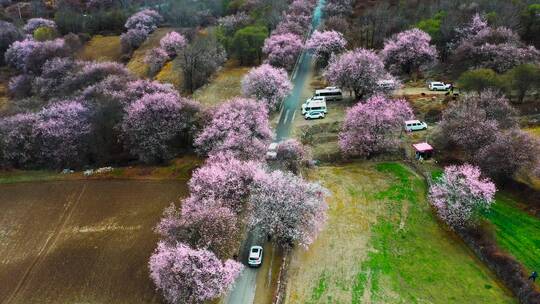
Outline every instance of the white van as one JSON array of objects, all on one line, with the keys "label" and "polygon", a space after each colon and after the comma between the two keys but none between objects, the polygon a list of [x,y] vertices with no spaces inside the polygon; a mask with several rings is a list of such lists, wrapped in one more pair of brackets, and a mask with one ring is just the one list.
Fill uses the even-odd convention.
[{"label": "white van", "polygon": [[308,112],[313,111],[322,111],[326,114],[327,113],[326,98],[327,97],[315,96],[305,101],[307,102],[305,102],[301,107],[302,111],[302,115],[304,115]]},{"label": "white van", "polygon": [[326,87],[326,88],[318,90],[315,91],[315,96],[325,97],[327,102],[328,101],[338,101],[343,99],[343,95],[341,90],[339,88],[335,87]]},{"label": "white van", "polygon": [[409,121],[405,121],[405,127],[406,131],[410,132],[415,131],[422,130],[426,130],[427,128],[427,124],[418,120],[407,120]]}]

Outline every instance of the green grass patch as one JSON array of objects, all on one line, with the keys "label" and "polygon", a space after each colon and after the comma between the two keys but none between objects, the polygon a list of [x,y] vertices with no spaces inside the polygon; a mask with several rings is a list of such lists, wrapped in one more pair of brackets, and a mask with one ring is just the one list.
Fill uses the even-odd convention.
[{"label": "green grass patch", "polygon": [[189,179],[193,170],[201,165],[203,160],[196,156],[192,155],[185,155],[171,160],[167,165],[159,166],[144,166],[144,165],[125,167],[118,167],[109,172],[99,174],[95,173],[89,177],[84,176],[82,171],[80,170],[70,174],[63,174],[57,171],[45,170],[22,170],[0,171],[0,184],[8,184],[24,182],[36,182],[62,180],[99,179],[125,179],[170,180],[172,179],[184,181]]},{"label": "green grass patch", "polygon": [[[372,229],[373,234],[371,242],[374,249],[362,266],[362,271],[371,271],[371,286],[370,297],[373,302],[387,303],[395,301],[393,292],[400,295],[400,301],[411,303],[423,302],[438,303],[511,303],[515,300],[501,288],[491,288],[498,284],[488,270],[475,259],[459,240],[455,239],[440,227],[433,215],[425,199],[426,185],[422,180],[401,164],[393,163],[377,164],[376,169],[387,174],[395,181],[389,188],[378,192],[377,197],[386,201],[386,214]],[[393,291],[388,293],[388,287]],[[488,284],[490,288],[484,288]]]},{"label": "green grass patch", "polygon": [[332,191],[332,196],[329,200],[329,218],[327,226],[310,249],[297,258],[299,264],[291,266],[289,303],[517,303],[511,293],[503,287],[489,270],[462,242],[439,223],[426,199],[427,186],[424,180],[401,163],[383,163],[358,162],[340,166],[322,166],[309,174],[310,178],[318,180]]},{"label": "green grass patch", "polygon": [[496,202],[492,207],[486,217],[493,225],[497,242],[502,248],[511,254],[519,261],[530,271],[535,270],[540,272],[540,218],[531,215],[520,208],[519,203],[509,196],[499,193],[496,197]]},{"label": "green grass patch", "polygon": [[312,301],[318,301],[322,296],[326,290],[328,286],[328,284],[327,277],[325,273],[322,273],[319,279],[317,286],[315,286],[312,292]]},{"label": "green grass patch", "polygon": [[21,171],[17,170],[17,171],[4,172],[0,172],[0,184],[8,184],[24,182],[29,182],[46,181],[57,180],[65,178],[65,175],[60,174],[56,172],[50,171]]}]

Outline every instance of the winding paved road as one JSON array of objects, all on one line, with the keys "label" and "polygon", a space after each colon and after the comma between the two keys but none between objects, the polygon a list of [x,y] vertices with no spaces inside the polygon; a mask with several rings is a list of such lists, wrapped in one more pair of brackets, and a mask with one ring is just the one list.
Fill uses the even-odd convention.
[{"label": "winding paved road", "polygon": [[[293,89],[290,95],[284,100],[279,122],[276,129],[276,142],[282,141],[289,136],[292,124],[304,89],[307,84],[308,76],[312,67],[312,55],[304,51],[300,56],[297,66],[292,76]],[[222,302],[225,304],[253,304],[256,293],[256,284],[258,275],[266,275],[255,269],[246,266],[245,268],[235,283],[236,284]],[[262,245],[260,237],[257,237],[254,233],[250,233],[242,248],[240,259],[245,264],[249,250],[252,245]],[[317,7],[315,9],[312,22],[312,29],[316,29],[322,21],[322,9],[325,4],[325,0],[319,0]],[[268,255],[265,260],[269,259]]]}]

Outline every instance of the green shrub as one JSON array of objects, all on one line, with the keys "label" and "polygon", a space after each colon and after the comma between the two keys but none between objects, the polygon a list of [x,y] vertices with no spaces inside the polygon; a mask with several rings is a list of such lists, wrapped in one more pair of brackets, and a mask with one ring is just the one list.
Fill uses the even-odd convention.
[{"label": "green shrub", "polygon": [[441,11],[437,13],[432,18],[419,21],[416,25],[416,27],[423,31],[428,33],[436,43],[440,38],[441,34],[440,28],[441,30],[441,23],[444,17],[446,17],[447,13],[445,11]]},{"label": "green shrub", "polygon": [[511,91],[515,91],[519,102],[523,102],[526,95],[533,90],[537,90],[540,89],[540,66],[533,64],[524,64],[513,68],[507,72],[504,76],[505,82]]},{"label": "green shrub", "polygon": [[33,36],[35,40],[43,42],[44,41],[56,39],[58,35],[55,29],[54,28],[46,27],[40,27],[34,31]]},{"label": "green shrub", "polygon": [[460,88],[466,91],[475,91],[479,93],[486,89],[503,89],[504,87],[503,82],[500,76],[490,69],[477,69],[475,70],[467,71],[462,74],[458,80],[458,84]]},{"label": "green shrub", "polygon": [[268,31],[266,27],[258,25],[260,26],[248,26],[238,30],[234,35],[232,39],[232,50],[235,55],[239,60],[241,65],[253,63],[256,59],[260,64],[262,55],[262,48],[265,40],[268,36]]}]

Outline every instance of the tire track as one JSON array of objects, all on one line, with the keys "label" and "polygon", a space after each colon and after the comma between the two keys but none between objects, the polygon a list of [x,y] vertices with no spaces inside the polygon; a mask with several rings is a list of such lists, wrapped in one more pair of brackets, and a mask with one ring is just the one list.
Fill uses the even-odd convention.
[{"label": "tire track", "polygon": [[66,206],[54,230],[49,235],[45,242],[36,255],[36,256],[24,273],[13,292],[9,295],[4,303],[9,304],[13,302],[30,278],[33,271],[39,263],[40,264],[54,246],[58,240],[61,232],[71,217],[86,189],[87,184],[84,184],[79,194],[75,200],[72,200],[76,194],[69,198]]}]

